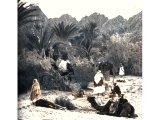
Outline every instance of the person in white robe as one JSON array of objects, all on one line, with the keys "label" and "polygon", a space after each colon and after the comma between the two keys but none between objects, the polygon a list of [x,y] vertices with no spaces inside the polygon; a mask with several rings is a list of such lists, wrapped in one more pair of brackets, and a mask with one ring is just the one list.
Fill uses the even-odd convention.
[{"label": "person in white robe", "polygon": [[125,75],[124,67],[123,66],[121,62],[120,65],[119,74],[121,78]]}]

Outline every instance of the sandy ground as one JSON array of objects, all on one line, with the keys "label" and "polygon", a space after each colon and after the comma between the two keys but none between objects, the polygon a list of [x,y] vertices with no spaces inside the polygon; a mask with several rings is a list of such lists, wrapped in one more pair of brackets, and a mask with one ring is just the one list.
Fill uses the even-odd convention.
[{"label": "sandy ground", "polygon": [[[99,120],[97,119],[106,120],[120,120],[133,119],[133,118],[116,117],[104,115],[100,115],[96,113],[97,111],[93,108],[92,108],[90,104],[87,100],[86,101],[87,97],[81,98],[73,99],[70,92],[54,91],[42,91],[43,98],[44,98],[50,101],[54,102],[55,98],[62,95],[63,96],[65,96],[71,99],[71,102],[79,109],[73,110],[57,110],[49,108],[39,107],[38,107],[31,105],[31,101],[29,99],[29,92],[18,97],[18,119],[21,120],[68,120]],[[142,77],[130,76],[124,76],[122,79],[126,81],[125,83],[119,82],[117,82],[120,87],[122,92],[125,93],[125,98],[127,98],[130,103],[135,107],[135,113],[138,114],[138,117],[134,119],[139,120],[142,120],[142,103],[141,105],[142,99]],[[96,97],[98,102],[101,104],[105,104],[108,100],[108,97],[106,96],[99,96],[101,97]],[[116,76],[115,81],[120,79],[121,78],[117,77]],[[90,91],[86,91],[86,93],[88,92],[92,92]]]}]

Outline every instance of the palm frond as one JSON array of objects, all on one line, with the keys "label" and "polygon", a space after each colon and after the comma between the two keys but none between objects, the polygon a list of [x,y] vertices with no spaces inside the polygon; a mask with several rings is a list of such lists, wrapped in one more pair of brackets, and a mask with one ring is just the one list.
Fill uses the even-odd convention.
[{"label": "palm frond", "polygon": [[38,40],[37,36],[27,34],[26,36],[27,36],[29,40],[27,42],[27,48],[30,50],[36,49],[39,50],[40,46],[39,42],[38,44]]},{"label": "palm frond", "polygon": [[80,33],[82,33],[85,37],[84,38],[86,39],[82,39],[81,43],[80,44],[80,45],[85,47],[89,52],[90,50],[93,45],[93,41],[96,37],[95,32],[94,31],[97,26],[97,24],[93,22],[89,22],[87,25],[82,27],[80,31]]},{"label": "palm frond", "polygon": [[56,36],[62,39],[68,39],[69,37],[70,36],[75,33],[78,29],[78,27],[74,24],[65,25],[64,22],[60,22],[62,23],[56,24],[54,25],[53,29],[55,33]]},{"label": "palm frond", "polygon": [[26,24],[30,22],[39,21],[44,21],[45,19],[44,15],[39,7],[33,4],[32,4],[25,6],[26,4],[26,2],[22,2],[18,1],[18,25],[19,27]]}]

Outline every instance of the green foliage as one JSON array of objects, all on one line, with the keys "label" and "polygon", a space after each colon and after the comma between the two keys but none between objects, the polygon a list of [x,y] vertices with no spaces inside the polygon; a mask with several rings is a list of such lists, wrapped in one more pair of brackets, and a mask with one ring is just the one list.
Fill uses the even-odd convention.
[{"label": "green foliage", "polygon": [[54,31],[56,36],[60,39],[58,40],[63,40],[61,41],[66,40],[66,42],[69,38],[69,36],[70,38],[72,34],[73,35],[78,29],[75,24],[73,24],[65,25],[63,21],[61,23],[55,24],[55,26],[53,28]]},{"label": "green foliage", "polygon": [[75,110],[76,108],[76,107],[71,101],[71,100],[66,97],[62,96],[59,97],[55,99],[55,104],[57,104],[63,107],[65,107],[69,110]]},{"label": "green foliage", "polygon": [[[21,54],[23,50],[23,49],[27,49],[31,50],[35,49],[40,50],[42,46],[43,45],[41,44],[45,42],[39,42],[38,44],[38,40],[43,41],[43,39],[42,37],[46,28],[45,28],[47,24],[47,18],[44,14],[39,7],[33,4],[31,4],[27,6],[25,2],[22,2],[18,1],[18,36],[22,36],[20,37],[18,37],[18,54]],[[39,29],[36,28],[39,27]],[[38,35],[36,34],[39,33]]]},{"label": "green foliage", "polygon": [[33,26],[32,26],[30,31],[33,31],[31,32],[26,33],[26,35],[29,39],[28,43],[27,45],[29,49],[29,46],[31,50],[34,49],[35,49],[41,52],[42,49],[46,49],[45,50],[49,48],[51,46],[54,34],[53,30],[49,25],[49,23],[45,22],[47,23],[37,24],[33,24]]},{"label": "green foliage", "polygon": [[83,49],[84,48],[88,53],[88,58],[90,58],[90,51],[93,46],[93,40],[97,37],[95,33],[95,29],[97,26],[97,24],[92,22],[90,22],[85,26],[83,26],[79,32],[82,34],[83,34],[84,37],[85,38],[80,41],[80,47],[81,45]]},{"label": "green foliage", "polygon": [[40,22],[45,20],[41,18],[45,15],[43,14],[42,13],[42,12],[39,7],[33,4],[31,4],[27,6],[25,6],[26,4],[26,2],[22,2],[18,1],[18,27],[19,27],[23,25],[27,24],[31,22]]},{"label": "green foliage", "polygon": [[79,58],[75,58],[73,62],[74,63],[77,65],[74,67],[75,73],[74,78],[75,76],[75,81],[80,84],[81,87],[83,87],[83,89],[87,86],[89,82],[93,81],[95,73],[95,72],[91,63],[88,59],[84,58],[84,59]]},{"label": "green foliage", "polygon": [[[26,7],[26,3],[18,1],[18,87],[19,93],[24,91],[30,89],[33,79],[35,78],[39,79],[42,89],[47,89],[72,90],[63,82],[62,78],[54,68],[53,65],[58,58],[66,55],[73,65],[74,63],[74,68],[75,74],[73,79],[73,83],[78,84],[77,89],[79,85],[82,88],[86,88],[89,82],[93,81],[95,70],[92,66],[94,62],[101,61],[110,61],[118,66],[120,62],[124,64],[126,74],[137,75],[142,75],[142,12],[134,16],[127,21],[123,17],[119,16],[108,20],[108,18],[103,15],[97,13],[93,13],[92,15],[82,18],[79,22],[74,18],[67,14],[63,15],[59,18],[52,18],[48,19],[38,6],[31,4]],[[44,59],[43,54],[50,48],[54,50],[53,55],[54,61],[52,58],[48,58]]]},{"label": "green foliage", "polygon": [[44,72],[45,71],[47,71],[41,67],[40,61],[43,60],[41,56],[35,51],[32,52],[23,52],[23,54],[19,55],[18,58],[18,93],[21,93],[30,89],[31,89],[32,83],[33,83],[33,79],[37,78],[38,80],[40,75],[40,74]]}]

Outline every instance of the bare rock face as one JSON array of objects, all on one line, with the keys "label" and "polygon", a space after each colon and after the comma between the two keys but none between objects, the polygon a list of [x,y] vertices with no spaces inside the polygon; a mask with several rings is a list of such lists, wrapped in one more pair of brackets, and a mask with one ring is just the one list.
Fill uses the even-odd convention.
[{"label": "bare rock face", "polygon": [[127,22],[127,32],[132,33],[131,37],[131,41],[135,42],[138,41],[142,41],[142,12],[138,13],[139,14],[132,16],[134,17],[129,18],[129,20]]},{"label": "bare rock face", "polygon": [[107,20],[108,22],[108,17],[104,16],[106,15],[101,14],[94,12],[96,13],[91,14],[90,16],[86,16],[82,18],[79,22],[79,24],[83,26],[90,22],[90,21],[93,22],[97,23],[97,27],[101,27]]},{"label": "bare rock face", "polygon": [[130,34],[130,38],[132,42],[142,41],[142,12],[139,13],[131,17],[127,20],[125,19],[121,16],[120,15],[112,19],[110,19],[104,23],[100,29],[101,33],[105,35],[107,39],[110,39],[111,36],[115,34],[120,34],[118,35],[124,34],[128,34],[128,33]]},{"label": "bare rock face", "polygon": [[110,38],[113,34],[119,33],[118,34],[124,33],[126,30],[126,24],[127,20],[123,18],[123,17],[119,15],[119,16],[116,17],[105,22],[100,30],[105,36],[106,34],[106,36],[109,40]]},{"label": "bare rock face", "polygon": [[127,30],[130,32],[140,30],[142,30],[142,12],[138,13],[138,14],[133,16],[132,18],[131,16],[127,22]]}]

